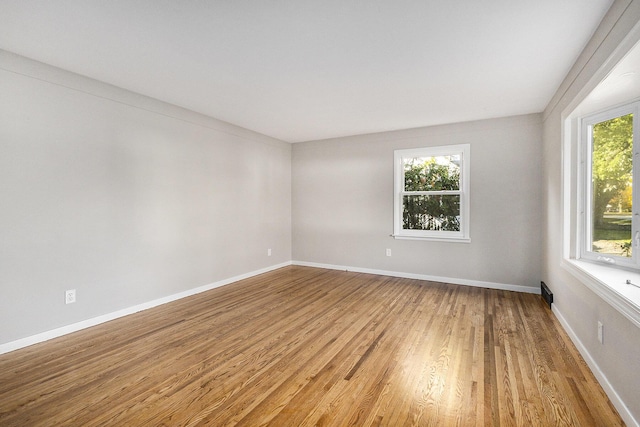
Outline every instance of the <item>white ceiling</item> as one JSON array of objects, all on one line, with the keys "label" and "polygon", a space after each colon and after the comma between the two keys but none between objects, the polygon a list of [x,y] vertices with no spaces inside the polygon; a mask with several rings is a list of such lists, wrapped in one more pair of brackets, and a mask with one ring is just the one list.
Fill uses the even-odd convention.
[{"label": "white ceiling", "polygon": [[613,0],[180,0],[0,0],[0,48],[187,108],[285,141],[294,142],[536,112],[543,110],[611,4]]},{"label": "white ceiling", "polygon": [[606,78],[597,85],[592,92],[588,94],[578,107],[572,113],[573,116],[577,117],[596,112],[635,100],[640,99],[640,43],[634,46],[613,68],[608,74]]}]

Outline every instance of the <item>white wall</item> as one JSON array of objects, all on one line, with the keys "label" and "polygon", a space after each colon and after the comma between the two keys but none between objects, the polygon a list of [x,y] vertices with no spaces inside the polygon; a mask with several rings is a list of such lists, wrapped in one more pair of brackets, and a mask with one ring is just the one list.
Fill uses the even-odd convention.
[{"label": "white wall", "polygon": [[[291,260],[291,145],[240,128],[33,61],[0,50],[0,344],[19,339]],[[77,304],[64,305],[64,290],[77,289]],[[267,248],[274,254],[267,258]]]},{"label": "white wall", "polygon": [[[292,162],[293,202],[293,259],[297,262],[325,264],[447,278],[454,282],[477,281],[491,284],[523,286],[534,291],[540,287],[541,243],[541,115],[529,115],[294,144]],[[457,144],[471,143],[471,243],[397,240],[389,236],[393,231],[393,151],[397,149]],[[386,257],[385,248],[392,248],[392,257]]]},{"label": "white wall", "polygon": [[[603,78],[630,45],[630,37],[638,38],[637,24],[640,20],[640,2],[626,0],[615,2],[593,37],[559,89],[544,113],[543,131],[544,149],[544,172],[543,176],[545,215],[543,253],[543,279],[554,293],[554,311],[562,321],[625,420],[630,425],[636,425],[640,417],[640,330],[626,318],[561,267],[563,222],[562,203],[562,118]],[[601,321],[605,324],[604,345],[597,341],[597,321]]]}]

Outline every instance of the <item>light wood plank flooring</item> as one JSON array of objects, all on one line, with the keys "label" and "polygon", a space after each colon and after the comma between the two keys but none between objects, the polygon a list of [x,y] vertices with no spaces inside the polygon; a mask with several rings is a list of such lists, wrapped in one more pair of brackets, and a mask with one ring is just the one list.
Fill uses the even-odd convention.
[{"label": "light wood plank flooring", "polygon": [[0,356],[0,426],[183,426],[212,425],[335,426],[352,425],[375,426],[615,426],[624,424],[569,339],[540,296],[414,280],[301,267],[288,267]]}]

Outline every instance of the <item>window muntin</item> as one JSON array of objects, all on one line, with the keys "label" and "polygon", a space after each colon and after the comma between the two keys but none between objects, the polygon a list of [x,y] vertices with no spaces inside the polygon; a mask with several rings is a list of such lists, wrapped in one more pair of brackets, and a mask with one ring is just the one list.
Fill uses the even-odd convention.
[{"label": "window muntin", "polygon": [[469,144],[395,151],[394,237],[407,238],[450,239],[469,240],[468,214],[469,210],[469,183]]},{"label": "window muntin", "polygon": [[580,256],[583,258],[628,267],[640,268],[638,252],[639,237],[638,220],[638,209],[634,207],[633,199],[636,192],[633,187],[634,176],[639,168],[633,166],[634,157],[638,158],[636,145],[637,137],[634,123],[638,110],[638,103],[582,118],[582,139],[584,160],[581,164],[583,181],[581,234]]}]

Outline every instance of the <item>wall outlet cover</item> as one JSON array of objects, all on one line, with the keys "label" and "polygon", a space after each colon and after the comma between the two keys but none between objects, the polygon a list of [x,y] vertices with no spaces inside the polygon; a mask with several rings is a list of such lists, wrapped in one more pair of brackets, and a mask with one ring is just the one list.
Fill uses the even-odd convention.
[{"label": "wall outlet cover", "polygon": [[74,288],[73,290],[69,290],[65,291],[65,303],[68,304],[75,303],[76,301],[76,291]]}]

